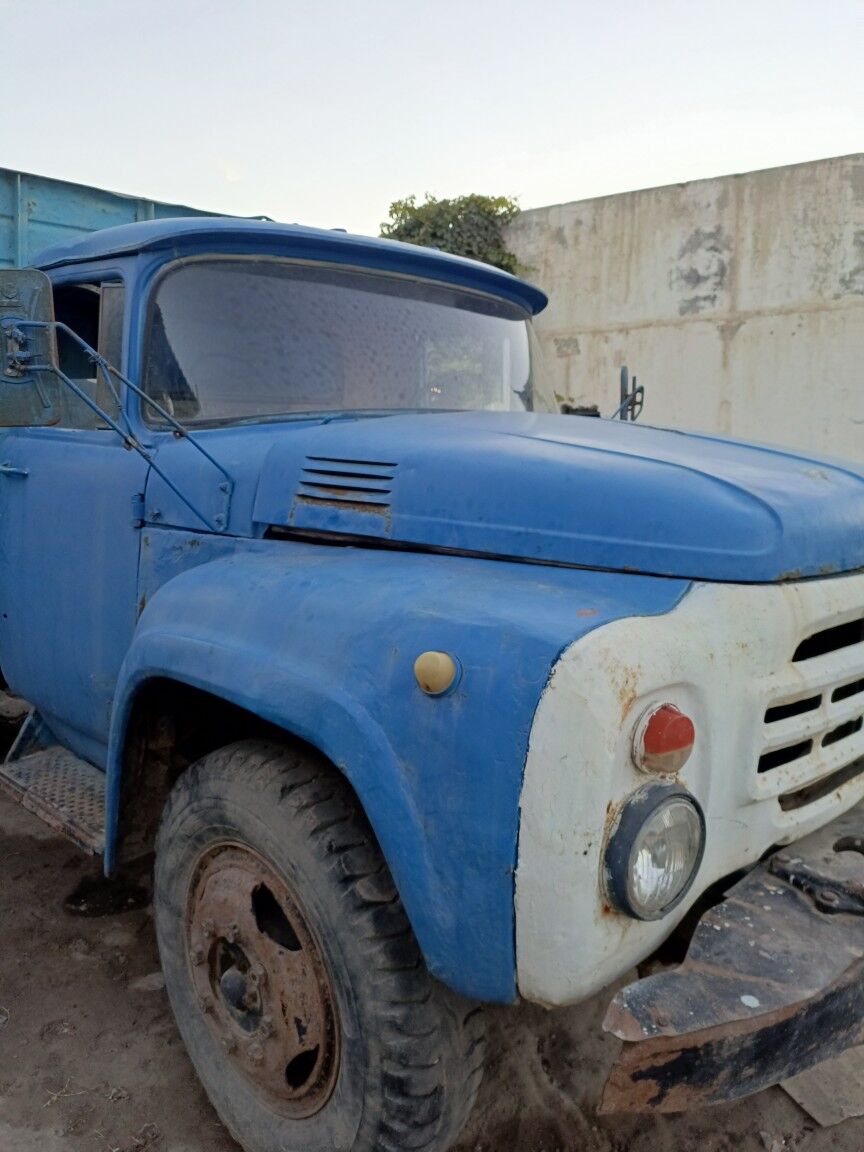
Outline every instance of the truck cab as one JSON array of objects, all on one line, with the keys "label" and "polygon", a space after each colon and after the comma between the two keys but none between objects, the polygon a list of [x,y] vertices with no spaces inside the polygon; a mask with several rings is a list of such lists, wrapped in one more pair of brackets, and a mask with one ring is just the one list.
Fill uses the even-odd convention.
[{"label": "truck cab", "polygon": [[[682,961],[617,993],[606,1026],[625,1042],[604,1106],[673,1109],[743,1096],[857,1040],[863,1009],[854,976],[864,959],[862,866],[864,775],[864,476],[857,467],[710,437],[562,414],[544,379],[530,323],[547,299],[529,283],[482,264],[411,246],[270,222],[196,218],[115,227],[42,254],[35,269],[0,271],[0,657],[5,682],[33,707],[2,769],[2,787],[116,871],[153,856],[155,922],[168,991],[188,1052],[219,1114],[245,1149],[447,1149],[471,1109],[483,1067],[482,1003],[573,1004],[612,984],[677,934],[687,933]],[[813,969],[813,939],[834,932],[838,947]]]}]

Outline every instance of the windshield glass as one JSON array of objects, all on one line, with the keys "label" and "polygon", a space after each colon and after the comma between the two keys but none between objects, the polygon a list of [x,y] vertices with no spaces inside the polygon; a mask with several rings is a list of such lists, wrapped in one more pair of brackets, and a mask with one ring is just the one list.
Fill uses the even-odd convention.
[{"label": "windshield glass", "polygon": [[252,420],[301,413],[413,410],[556,410],[540,380],[533,335],[525,312],[510,303],[452,287],[370,273],[254,258],[209,259],[176,264],[160,281],[151,310],[144,386],[147,393],[178,419],[194,423]]}]

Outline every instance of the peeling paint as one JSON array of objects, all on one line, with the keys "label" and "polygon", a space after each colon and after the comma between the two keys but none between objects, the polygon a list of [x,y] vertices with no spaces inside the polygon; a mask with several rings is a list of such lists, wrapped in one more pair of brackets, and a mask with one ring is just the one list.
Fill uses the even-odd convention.
[{"label": "peeling paint", "polygon": [[568,337],[553,337],[553,343],[557,357],[567,357],[580,354],[580,348],[579,340],[577,336],[572,336]]},{"label": "peeling paint", "polygon": [[716,307],[720,294],[726,283],[728,268],[727,255],[731,248],[731,243],[724,233],[722,224],[708,230],[698,227],[683,241],[678,252],[677,262],[669,280],[673,287],[690,290],[692,294],[681,299],[679,306],[679,315],[697,314]]}]

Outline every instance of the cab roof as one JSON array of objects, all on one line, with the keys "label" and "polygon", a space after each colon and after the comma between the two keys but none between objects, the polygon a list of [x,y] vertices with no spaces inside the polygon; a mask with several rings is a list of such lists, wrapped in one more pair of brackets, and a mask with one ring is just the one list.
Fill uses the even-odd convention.
[{"label": "cab roof", "polygon": [[225,217],[177,217],[134,223],[95,231],[64,245],[45,249],[34,262],[38,268],[47,269],[150,252],[165,252],[166,260],[191,255],[221,253],[270,255],[363,267],[447,283],[503,297],[535,314],[549,303],[545,293],[530,283],[489,265],[416,245],[293,224]]}]

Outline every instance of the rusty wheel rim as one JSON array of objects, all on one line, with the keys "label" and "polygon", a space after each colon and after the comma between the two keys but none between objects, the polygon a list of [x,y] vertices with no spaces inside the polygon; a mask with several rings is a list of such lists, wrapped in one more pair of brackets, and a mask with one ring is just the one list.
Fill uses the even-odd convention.
[{"label": "rusty wheel rim", "polygon": [[332,986],[323,953],[309,927],[302,906],[292,887],[266,860],[250,848],[233,842],[211,847],[198,862],[191,885],[186,920],[186,945],[192,980],[208,1026],[238,1072],[277,1111],[292,1118],[308,1117],[321,1109],[333,1093],[339,1066],[339,1027]]}]

